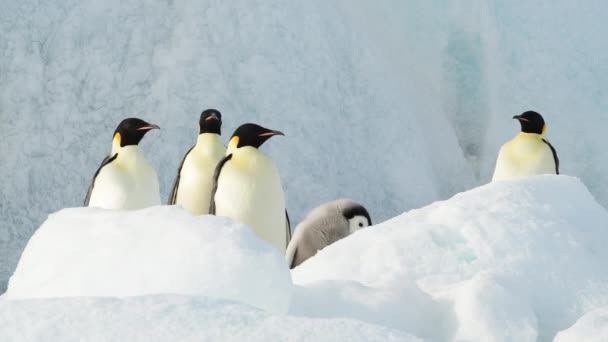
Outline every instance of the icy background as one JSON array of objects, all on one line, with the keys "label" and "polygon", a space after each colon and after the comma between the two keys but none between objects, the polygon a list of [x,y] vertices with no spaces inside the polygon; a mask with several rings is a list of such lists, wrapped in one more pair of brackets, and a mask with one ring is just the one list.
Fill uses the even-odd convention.
[{"label": "icy background", "polygon": [[112,131],[122,118],[135,115],[160,125],[162,130],[148,135],[141,146],[159,174],[165,199],[180,159],[195,140],[196,123],[203,108],[216,107],[225,115],[225,135],[247,120],[286,132],[287,137],[270,141],[263,149],[278,162],[294,224],[316,205],[340,197],[351,197],[367,206],[375,223],[489,181],[498,146],[518,132],[518,124],[509,118],[531,108],[543,113],[548,123],[548,137],[559,152],[563,173],[580,177],[601,204],[608,206],[608,152],[605,141],[608,73],[607,4],[598,0],[576,3],[569,1],[429,1],[334,1],[220,0],[147,2],[142,0],[76,1],[0,0],[0,180],[0,292],[4,289],[27,240],[50,212],[81,204],[94,171],[109,149]]}]

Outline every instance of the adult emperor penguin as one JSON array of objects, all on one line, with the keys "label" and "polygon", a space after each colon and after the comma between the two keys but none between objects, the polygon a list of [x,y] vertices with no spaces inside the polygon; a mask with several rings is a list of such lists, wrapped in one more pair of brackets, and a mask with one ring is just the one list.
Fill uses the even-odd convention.
[{"label": "adult emperor penguin", "polygon": [[285,206],[284,194],[279,174],[274,162],[259,150],[260,146],[271,137],[284,134],[278,131],[268,129],[252,123],[248,123],[240,126],[234,133],[229,142],[225,158],[217,165],[214,175],[214,184],[211,198],[210,213],[221,216],[225,216],[249,226],[261,238],[271,243],[280,251],[284,253],[291,236],[289,220]]},{"label": "adult emperor penguin", "polygon": [[153,129],[160,129],[157,125],[150,124],[140,119],[134,118],[129,118],[122,121],[115,130],[110,154],[102,161],[101,165],[95,173],[84,202],[84,206],[97,207],[112,209],[137,209],[160,204],[160,196],[158,178],[153,168],[145,158],[138,145],[146,133]]},{"label": "adult emperor penguin", "polygon": [[528,111],[522,114],[514,116],[513,119],[517,119],[521,125],[521,132],[514,138],[502,146],[498,156],[492,181],[504,180],[524,176],[543,174],[559,174],[559,160],[555,149],[546,139],[546,125],[544,119],[539,113],[532,111]]},{"label": "adult emperor penguin", "polygon": [[186,153],[178,170],[170,195],[168,203],[181,205],[195,215],[209,214],[210,198],[213,185],[214,171],[216,166],[222,159],[225,155],[226,149],[221,139],[221,129],[222,121],[220,112],[214,109],[208,109],[202,112],[199,122],[199,133],[196,144]]},{"label": "adult emperor penguin", "polygon": [[291,269],[296,267],[325,247],[353,233],[358,230],[372,225],[371,219],[369,214],[365,207],[349,199],[340,199],[335,201],[324,204],[312,210],[302,222],[296,227],[293,238],[289,244],[286,253],[286,260]]}]

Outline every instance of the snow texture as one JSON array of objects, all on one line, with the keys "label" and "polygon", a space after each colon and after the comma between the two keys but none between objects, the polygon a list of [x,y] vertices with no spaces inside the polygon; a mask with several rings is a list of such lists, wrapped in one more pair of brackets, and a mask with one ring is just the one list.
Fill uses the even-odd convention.
[{"label": "snow texture", "polygon": [[592,311],[581,318],[574,325],[568,329],[559,333],[553,342],[578,342],[582,341],[589,342],[597,342],[608,341],[608,306],[606,306]]},{"label": "snow texture", "polygon": [[316,317],[351,317],[403,330],[421,337],[438,341],[551,341],[557,332],[568,328],[588,311],[608,305],[608,250],[604,247],[608,237],[608,212],[599,205],[581,182],[573,177],[546,175],[513,181],[497,182],[460,194],[447,201],[409,212],[379,225],[360,231],[327,247],[291,272],[296,288],[292,313]]},{"label": "snow texture", "polygon": [[134,211],[118,211],[90,208],[65,209],[52,215],[36,232],[28,244],[14,274],[10,279],[6,299],[88,296],[120,297],[153,294],[173,294],[200,295],[238,301],[276,313],[286,313],[290,304],[292,285],[289,272],[283,257],[271,245],[257,238],[249,228],[224,218],[212,216],[193,216],[178,206],[163,206]]},{"label": "snow texture", "polygon": [[213,106],[223,112],[226,136],[247,120],[284,131],[288,138],[269,142],[263,149],[277,162],[286,192],[288,208],[295,226],[309,209],[336,198],[350,197],[365,205],[377,222],[489,181],[499,146],[519,130],[511,117],[531,108],[543,114],[548,122],[548,137],[559,153],[563,173],[580,177],[603,206],[608,205],[608,150],[605,146],[608,71],[607,8],[606,1],[473,1],[440,0],[424,1],[338,1],[218,0],[151,2],[142,0],[2,1],[0,18],[0,179],[0,292],[5,286],[29,237],[51,212],[81,204],[93,173],[110,148],[111,132],[122,118],[137,115],[162,127],[142,141],[142,149],[160,176],[162,198],[166,198],[182,155],[195,143],[197,118],[202,110]]},{"label": "snow texture", "polygon": [[0,299],[0,340],[7,342],[69,341],[140,341],[144,342],[167,341],[320,341],[333,342],[337,341],[418,342],[422,340],[401,332],[349,319],[337,319],[327,320],[275,315],[240,304],[213,300],[201,297],[168,296],[164,295],[126,298],[81,298],[7,301]]},{"label": "snow texture", "polygon": [[[140,332],[143,339],[240,339],[250,333],[254,340],[412,340],[416,337],[428,341],[502,341],[533,342],[581,340],[605,336],[608,301],[608,250],[604,247],[608,237],[608,214],[576,177],[547,175],[488,184],[357,232],[329,246],[290,272],[280,253],[245,228],[221,217],[193,216],[176,206],[155,207],[137,211],[112,211],[89,208],[66,209],[52,215],[31,239],[0,303],[0,340],[75,340],[81,335],[94,340],[129,340]],[[139,296],[124,298],[75,298],[70,296]],[[42,299],[38,297],[71,297]]]}]

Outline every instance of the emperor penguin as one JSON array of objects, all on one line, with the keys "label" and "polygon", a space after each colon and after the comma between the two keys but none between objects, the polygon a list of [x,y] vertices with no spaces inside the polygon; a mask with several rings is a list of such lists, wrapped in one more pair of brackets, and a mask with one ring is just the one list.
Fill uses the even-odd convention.
[{"label": "emperor penguin", "polygon": [[150,124],[138,118],[129,118],[122,121],[115,130],[110,154],[104,158],[100,166],[95,173],[84,202],[84,206],[97,207],[109,209],[138,209],[161,204],[158,178],[156,172],[144,156],[138,145],[146,133],[154,129],[159,129],[158,125]]},{"label": "emperor penguin", "polygon": [[214,109],[207,109],[200,114],[199,127],[199,133],[196,144],[186,153],[178,170],[170,195],[168,203],[181,205],[187,210],[195,215],[201,215],[209,213],[211,195],[215,168],[225,155],[226,149],[221,139],[221,128],[222,122],[221,113]]},{"label": "emperor penguin", "polygon": [[211,197],[210,214],[228,217],[251,227],[255,234],[275,246],[283,254],[291,237],[290,224],[285,205],[285,198],[278,170],[273,160],[260,151],[259,147],[270,138],[277,135],[284,135],[282,132],[268,129],[252,123],[242,125],[236,129],[229,142],[225,158],[220,161],[215,170],[214,177],[214,183]]},{"label": "emperor penguin", "polygon": [[559,174],[559,161],[556,150],[545,137],[547,128],[544,119],[539,113],[532,111],[528,111],[516,116],[512,117],[521,123],[521,132],[514,138],[502,146],[498,156],[492,181],[506,180],[518,177],[545,174]]},{"label": "emperor penguin", "polygon": [[371,217],[365,207],[349,199],[340,199],[322,205],[312,210],[300,224],[296,227],[293,238],[289,244],[286,253],[286,260],[290,268],[294,268],[313,256],[320,250],[333,243],[359,230],[372,225]]}]

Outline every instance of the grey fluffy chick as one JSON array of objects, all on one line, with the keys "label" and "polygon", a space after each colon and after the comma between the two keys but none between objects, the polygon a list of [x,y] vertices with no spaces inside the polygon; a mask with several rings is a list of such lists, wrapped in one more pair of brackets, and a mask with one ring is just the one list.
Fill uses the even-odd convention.
[{"label": "grey fluffy chick", "polygon": [[340,199],[322,205],[312,210],[300,224],[296,227],[294,235],[289,244],[286,251],[286,260],[290,268],[294,268],[313,256],[320,250],[333,243],[353,233],[358,230],[372,225],[371,219],[369,214],[365,207],[349,199]]}]

